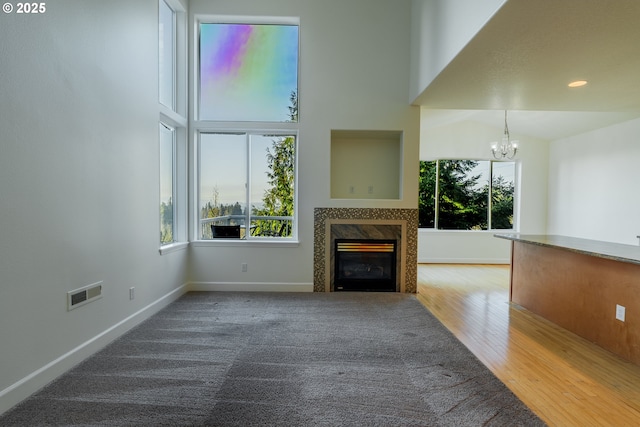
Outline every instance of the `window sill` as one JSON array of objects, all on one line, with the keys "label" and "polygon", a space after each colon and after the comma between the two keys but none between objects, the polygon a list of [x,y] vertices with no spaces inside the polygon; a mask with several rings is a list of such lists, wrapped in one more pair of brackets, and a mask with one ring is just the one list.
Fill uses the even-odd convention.
[{"label": "window sill", "polygon": [[189,245],[189,242],[174,242],[174,243],[162,246],[159,249],[159,253],[162,255],[186,249]]},{"label": "window sill", "polygon": [[422,228],[418,228],[418,233],[467,233],[471,234],[474,233],[481,234],[485,233],[489,234],[502,233],[516,233],[515,229],[502,229],[480,230],[464,230],[444,229]]},{"label": "window sill", "polygon": [[191,242],[191,245],[195,247],[262,247],[260,248],[269,247],[298,247],[300,242],[297,240],[252,240],[230,239],[216,239],[214,240],[199,240]]}]

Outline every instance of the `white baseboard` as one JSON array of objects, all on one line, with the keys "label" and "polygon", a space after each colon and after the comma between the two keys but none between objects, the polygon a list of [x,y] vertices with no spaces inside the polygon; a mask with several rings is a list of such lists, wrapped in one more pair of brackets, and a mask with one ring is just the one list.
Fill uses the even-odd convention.
[{"label": "white baseboard", "polygon": [[213,291],[228,292],[232,291],[241,292],[313,292],[313,283],[289,283],[253,282],[192,282],[188,284],[188,291]]},{"label": "white baseboard", "polygon": [[508,258],[504,259],[500,258],[438,258],[433,258],[419,258],[417,263],[432,264],[506,264],[510,264],[510,259]]},{"label": "white baseboard", "polygon": [[0,414],[5,412],[43,387],[85,359],[92,355],[129,330],[150,317],[187,292],[188,286],[184,284],[97,335],[11,385],[0,392]]}]

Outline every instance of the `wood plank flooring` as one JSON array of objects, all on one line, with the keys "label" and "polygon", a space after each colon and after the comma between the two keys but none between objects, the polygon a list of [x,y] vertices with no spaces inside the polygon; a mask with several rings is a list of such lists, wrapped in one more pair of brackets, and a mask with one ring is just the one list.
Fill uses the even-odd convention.
[{"label": "wood plank flooring", "polygon": [[418,299],[503,382],[549,426],[613,426],[617,427],[640,426],[640,366],[635,365],[551,323],[516,305],[509,303],[509,266],[418,264]]}]

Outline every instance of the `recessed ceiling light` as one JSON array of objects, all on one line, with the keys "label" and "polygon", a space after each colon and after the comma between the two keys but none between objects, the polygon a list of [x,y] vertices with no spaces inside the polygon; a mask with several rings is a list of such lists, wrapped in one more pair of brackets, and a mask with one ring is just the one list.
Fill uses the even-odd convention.
[{"label": "recessed ceiling light", "polygon": [[573,88],[585,86],[587,83],[587,81],[585,80],[579,80],[568,83],[568,87],[569,87]]}]

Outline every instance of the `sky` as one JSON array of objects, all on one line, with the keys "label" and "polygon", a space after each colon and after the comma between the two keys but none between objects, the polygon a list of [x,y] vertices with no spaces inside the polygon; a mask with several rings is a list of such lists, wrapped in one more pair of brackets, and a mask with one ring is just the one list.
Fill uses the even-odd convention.
[{"label": "sky", "polygon": [[[251,177],[250,188],[252,205],[259,206],[265,191],[270,187],[266,173],[269,169],[266,155],[268,150],[279,137],[274,136],[252,135],[243,134],[201,133],[200,138],[200,208],[209,201],[213,201],[213,192],[216,187],[218,191],[218,202],[225,205],[239,203],[244,207],[246,206],[247,167],[251,170]],[[247,158],[247,151],[252,154]]]},{"label": "sky", "polygon": [[242,24],[202,23],[200,27],[200,101],[199,116],[200,120],[285,122],[289,120],[290,97],[292,92],[297,93],[298,75],[298,25]]}]

